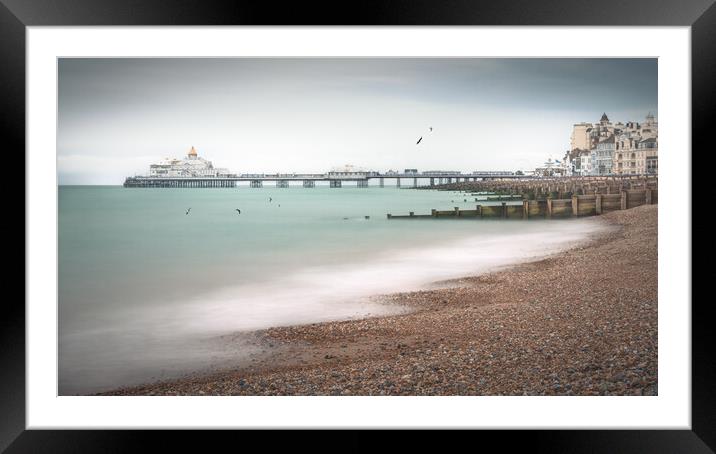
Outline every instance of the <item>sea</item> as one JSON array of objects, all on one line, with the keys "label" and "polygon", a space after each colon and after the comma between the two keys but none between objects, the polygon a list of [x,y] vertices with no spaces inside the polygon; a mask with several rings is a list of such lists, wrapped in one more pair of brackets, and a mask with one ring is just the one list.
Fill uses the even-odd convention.
[{"label": "sea", "polygon": [[58,391],[60,395],[88,394],[244,364],[257,348],[248,340],[251,332],[270,327],[377,316],[407,310],[395,305],[381,303],[379,296],[393,292],[434,288],[437,282],[482,273],[556,252],[587,238],[597,225],[581,219],[556,220],[388,219],[386,214],[429,214],[431,209],[474,209],[476,204],[492,204],[479,195],[447,191],[368,187],[262,188],[205,189],[125,188],[118,186],[60,186],[58,190],[58,361]]}]

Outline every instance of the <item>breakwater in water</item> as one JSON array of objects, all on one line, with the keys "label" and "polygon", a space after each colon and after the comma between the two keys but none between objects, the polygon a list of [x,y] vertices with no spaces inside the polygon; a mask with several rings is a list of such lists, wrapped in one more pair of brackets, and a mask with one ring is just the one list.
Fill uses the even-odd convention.
[{"label": "breakwater in water", "polygon": [[656,190],[658,186],[658,177],[654,175],[645,176],[561,177],[534,179],[486,179],[479,181],[468,182],[470,181],[439,185],[429,188],[417,188],[421,189],[431,189],[455,191],[489,192],[499,194],[518,194],[527,199],[544,199],[549,198],[558,199],[569,198],[574,195],[618,194],[622,190],[640,190],[647,189]]},{"label": "breakwater in water", "polygon": [[514,181],[510,182],[494,181],[485,181],[445,185],[439,189],[450,190],[477,191],[489,191],[505,200],[523,199],[521,204],[503,202],[499,205],[476,205],[474,209],[463,209],[456,207],[450,210],[431,209],[430,214],[387,214],[387,219],[416,218],[494,218],[513,219],[556,218],[599,215],[604,213],[658,203],[658,181],[654,178],[614,178],[608,179],[576,178],[574,179],[553,179],[545,181]]}]

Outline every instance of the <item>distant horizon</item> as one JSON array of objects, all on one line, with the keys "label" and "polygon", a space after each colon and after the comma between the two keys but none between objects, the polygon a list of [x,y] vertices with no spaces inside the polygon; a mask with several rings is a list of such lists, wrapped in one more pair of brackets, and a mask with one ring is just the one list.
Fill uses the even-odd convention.
[{"label": "distant horizon", "polygon": [[406,169],[463,171],[488,170],[532,171],[549,159],[560,159],[568,149],[572,125],[583,122],[596,123],[605,112],[613,123],[643,122],[649,111],[657,117],[657,59],[371,58],[227,58],[207,59],[61,58],[58,63],[58,184],[63,185],[121,185],[125,177],[148,174],[149,165],[167,157],[182,159],[193,145],[202,157],[234,173],[321,173],[346,164],[377,171]]}]

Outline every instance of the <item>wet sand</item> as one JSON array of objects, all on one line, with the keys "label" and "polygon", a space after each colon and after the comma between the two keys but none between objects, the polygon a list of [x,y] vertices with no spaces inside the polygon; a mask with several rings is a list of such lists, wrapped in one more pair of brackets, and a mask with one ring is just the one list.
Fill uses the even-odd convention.
[{"label": "wet sand", "polygon": [[602,215],[589,221],[610,223],[615,229],[595,236],[587,244],[539,260],[488,274],[451,281],[448,288],[395,294],[383,298],[385,303],[410,307],[410,312],[384,317],[276,328],[251,333],[253,343],[263,349],[245,367],[219,372],[196,374],[185,378],[114,390],[103,395],[657,395],[657,204]]}]

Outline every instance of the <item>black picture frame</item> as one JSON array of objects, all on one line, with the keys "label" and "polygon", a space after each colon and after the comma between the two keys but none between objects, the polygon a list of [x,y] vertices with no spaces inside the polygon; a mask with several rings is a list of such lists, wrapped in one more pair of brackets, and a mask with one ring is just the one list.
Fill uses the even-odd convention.
[{"label": "black picture frame", "polygon": [[[176,0],[0,0],[0,124],[3,128],[2,142],[6,149],[25,151],[25,28],[29,26],[110,25],[398,25],[437,25],[442,26],[485,25],[580,26],[691,26],[692,102],[692,148],[707,154],[713,147],[708,140],[716,97],[716,7],[713,0],[677,1],[560,0],[539,3],[527,0],[508,0],[478,3],[470,0],[412,0],[333,2],[323,1],[303,2]],[[487,446],[491,440],[510,447],[519,442],[534,452],[675,452],[704,453],[716,451],[716,370],[708,307],[710,298],[705,297],[692,306],[692,430],[643,430],[513,431],[481,431],[468,442]],[[247,444],[246,433],[200,431],[192,433],[173,431],[169,438],[165,432],[143,431],[95,431],[25,430],[25,319],[24,300],[5,297],[0,322],[0,449],[9,452],[83,452],[169,449],[168,442],[183,445],[191,435],[209,441]],[[332,435],[342,438],[340,451],[372,450],[375,446],[366,433],[336,431]],[[303,434],[292,432],[288,437],[293,450],[309,441]],[[425,434],[413,432],[408,436],[412,443],[425,446]],[[442,437],[442,449],[464,440]],[[381,448],[396,448],[396,442],[384,442]],[[14,212],[19,213],[19,197],[14,198]],[[311,449],[331,449],[311,443]],[[714,239],[702,243],[713,247]],[[692,301],[670,302],[687,305]]]}]

